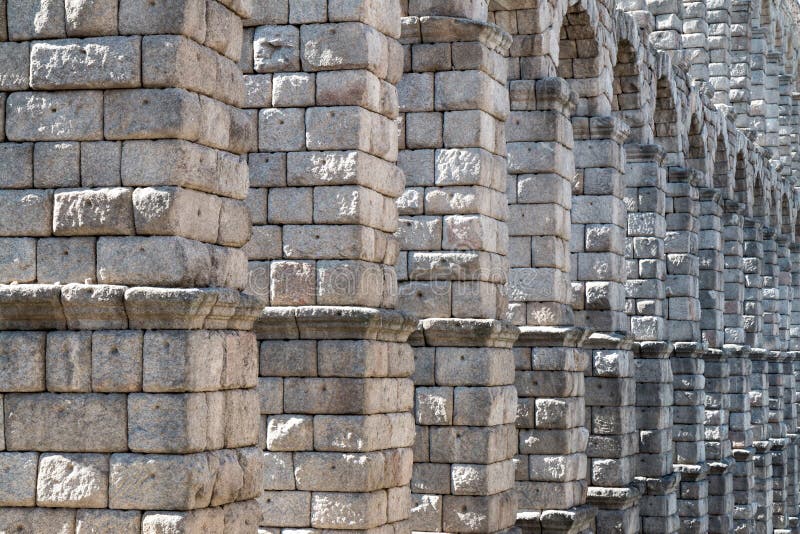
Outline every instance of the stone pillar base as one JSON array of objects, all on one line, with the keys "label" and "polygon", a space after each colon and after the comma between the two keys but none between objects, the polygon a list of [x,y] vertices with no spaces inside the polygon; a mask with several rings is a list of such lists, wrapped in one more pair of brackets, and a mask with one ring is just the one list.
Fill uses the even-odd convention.
[{"label": "stone pillar base", "polygon": [[597,507],[597,512],[595,520],[595,531],[599,534],[604,533],[627,534],[640,532],[639,503],[641,496],[640,490],[633,484],[627,487],[588,487],[587,503]]},{"label": "stone pillar base", "polygon": [[681,477],[680,473],[673,473],[657,478],[637,477],[636,481],[642,496],[639,502],[639,513],[641,517],[641,532],[654,532],[669,533],[678,532],[680,528],[680,519],[678,515],[677,491],[680,485]]},{"label": "stone pillar base", "polygon": [[709,467],[707,463],[688,465],[679,463],[674,466],[675,472],[681,476],[678,494],[678,515],[680,519],[680,533],[704,534],[708,532],[708,476]]},{"label": "stone pillar base", "polygon": [[592,528],[597,512],[596,507],[589,505],[583,505],[564,510],[548,510],[532,512],[518,512],[516,526],[522,534],[579,534]]},{"label": "stone pillar base", "polygon": [[254,328],[260,342],[260,374],[262,446],[265,450],[265,491],[260,500],[262,516],[259,526],[270,529],[299,528],[346,530],[393,529],[401,533],[409,530],[408,517],[411,506],[410,480],[412,475],[414,431],[413,415],[413,384],[410,378],[414,365],[413,354],[406,341],[417,321],[397,311],[370,308],[309,306],[305,307],[266,308]]}]

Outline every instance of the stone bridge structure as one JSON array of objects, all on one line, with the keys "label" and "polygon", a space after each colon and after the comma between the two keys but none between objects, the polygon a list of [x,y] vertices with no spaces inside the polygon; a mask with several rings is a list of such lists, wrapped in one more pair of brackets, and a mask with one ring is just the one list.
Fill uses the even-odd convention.
[{"label": "stone bridge structure", "polygon": [[0,0],[0,532],[51,534],[325,533],[401,534],[410,531],[464,533],[800,533],[800,189],[800,4],[787,0]]}]

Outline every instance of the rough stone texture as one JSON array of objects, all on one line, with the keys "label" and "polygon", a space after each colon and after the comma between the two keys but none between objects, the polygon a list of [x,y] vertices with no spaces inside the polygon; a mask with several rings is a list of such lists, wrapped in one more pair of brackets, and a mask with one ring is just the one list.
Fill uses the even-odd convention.
[{"label": "rough stone texture", "polygon": [[[246,285],[247,258],[239,249],[250,239],[251,225],[246,206],[247,150],[255,150],[257,121],[241,109],[246,88],[237,64],[242,43],[242,18],[250,15],[249,0],[181,0],[153,3],[130,0],[0,0],[0,310],[0,531],[69,534],[199,532],[256,532],[260,512],[255,500],[263,492],[258,438],[257,345],[251,330],[258,306],[238,291]],[[208,358],[195,362],[187,351],[205,352]],[[202,338],[198,343],[180,343],[181,336]]]},{"label": "rough stone texture", "polygon": [[800,249],[797,242],[800,112],[797,82],[799,7],[788,0],[709,2],[466,0],[0,0],[0,532],[105,533],[363,531],[507,532],[793,532],[800,522],[800,446],[797,413],[800,348]]}]

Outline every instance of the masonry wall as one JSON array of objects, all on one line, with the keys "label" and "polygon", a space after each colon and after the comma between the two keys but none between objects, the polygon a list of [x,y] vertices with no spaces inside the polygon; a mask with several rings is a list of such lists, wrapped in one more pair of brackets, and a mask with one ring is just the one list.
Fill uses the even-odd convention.
[{"label": "masonry wall", "polygon": [[256,300],[241,294],[246,284],[246,258],[240,248],[249,240],[246,155],[251,125],[240,108],[245,93],[237,63],[241,45],[241,18],[248,10],[237,2],[202,1],[176,6],[134,1],[119,2],[3,2],[0,6],[0,87],[4,109],[0,149],[0,271],[2,310],[0,320],[0,388],[3,406],[0,463],[0,530],[26,532],[246,532],[258,524],[262,456],[257,446],[257,347],[252,325],[259,308]]},{"label": "masonry wall", "polygon": [[86,533],[368,531],[489,532],[792,532],[800,528],[800,458],[797,411],[800,370],[800,253],[797,234],[800,171],[799,10],[793,1],[667,2],[577,0],[0,0],[0,531]]}]

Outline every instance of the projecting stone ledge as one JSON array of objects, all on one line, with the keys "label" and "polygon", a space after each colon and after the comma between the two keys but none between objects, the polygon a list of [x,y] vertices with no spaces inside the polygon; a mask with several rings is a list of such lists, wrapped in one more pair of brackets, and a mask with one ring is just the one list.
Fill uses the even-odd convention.
[{"label": "projecting stone ledge", "polygon": [[259,340],[274,339],[363,339],[396,342],[405,342],[417,324],[417,319],[408,314],[393,310],[359,307],[304,306],[300,307],[265,307],[255,324],[255,332]]},{"label": "projecting stone ledge", "polygon": [[0,285],[0,330],[57,330],[140,329],[221,329],[250,330],[261,308],[258,300],[234,290],[221,288],[198,289],[132,288],[121,286],[70,284],[64,285]]}]

